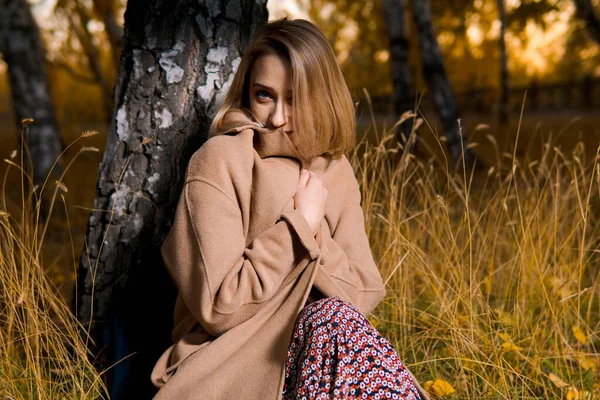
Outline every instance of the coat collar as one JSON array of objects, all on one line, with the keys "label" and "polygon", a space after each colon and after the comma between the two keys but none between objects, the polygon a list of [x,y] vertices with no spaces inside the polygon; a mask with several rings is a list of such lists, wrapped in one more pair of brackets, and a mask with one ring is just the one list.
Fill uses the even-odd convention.
[{"label": "coat collar", "polygon": [[239,110],[231,109],[223,118],[220,128],[213,132],[209,137],[225,134],[238,133],[251,128],[255,132],[254,139],[254,147],[259,156],[263,158],[275,156],[296,158],[300,163],[302,168],[305,167],[305,160],[296,146],[282,127],[275,129],[270,129],[262,126],[253,120],[243,112]]}]

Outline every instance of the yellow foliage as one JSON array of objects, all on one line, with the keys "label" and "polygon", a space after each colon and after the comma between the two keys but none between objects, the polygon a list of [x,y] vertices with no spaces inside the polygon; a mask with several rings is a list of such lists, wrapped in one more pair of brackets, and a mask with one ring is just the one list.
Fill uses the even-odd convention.
[{"label": "yellow foliage", "polygon": [[596,364],[592,359],[585,357],[578,357],[577,360],[580,366],[583,370],[595,369],[596,368]]},{"label": "yellow foliage", "polygon": [[498,314],[499,318],[499,322],[506,326],[513,326],[515,325],[515,321],[512,315],[508,313],[501,311]]},{"label": "yellow foliage", "polygon": [[551,381],[553,383],[559,388],[562,388],[567,387],[570,385],[564,381],[554,373],[550,373],[548,376],[548,377]]},{"label": "yellow foliage", "polygon": [[573,326],[572,327],[572,332],[574,336],[578,343],[584,345],[588,344],[588,340],[587,336],[582,330],[579,326],[575,325]]},{"label": "yellow foliage", "polygon": [[519,352],[523,350],[522,347],[518,346],[511,342],[506,342],[502,343],[502,348],[506,351],[512,351]]},{"label": "yellow foliage", "polygon": [[368,318],[368,319],[372,326],[376,329],[378,328],[379,324],[379,320],[376,316],[372,315]]},{"label": "yellow foliage", "polygon": [[505,333],[499,333],[500,338],[503,340],[502,346],[503,350],[508,351],[512,351],[519,352],[523,350],[522,347],[515,345],[512,341],[509,335]]},{"label": "yellow foliage", "polygon": [[567,392],[566,396],[566,400],[578,400],[591,399],[591,395],[589,391],[579,390],[574,387],[570,387]]},{"label": "yellow foliage", "polygon": [[432,393],[440,397],[446,396],[455,393],[455,390],[450,383],[444,380],[440,379],[436,379],[435,381],[428,381],[424,383],[423,388],[427,391]]},{"label": "yellow foliage", "polygon": [[498,334],[501,339],[506,342],[510,342],[511,340],[509,335],[505,333],[500,333]]}]

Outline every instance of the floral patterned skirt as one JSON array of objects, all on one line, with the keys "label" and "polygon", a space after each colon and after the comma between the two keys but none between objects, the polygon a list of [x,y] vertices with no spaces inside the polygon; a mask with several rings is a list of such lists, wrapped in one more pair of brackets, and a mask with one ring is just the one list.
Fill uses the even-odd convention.
[{"label": "floral patterned skirt", "polygon": [[321,299],[304,307],[297,320],[291,344],[288,350],[283,400],[300,399],[421,399],[410,374],[401,361],[393,347],[369,322],[353,305],[336,297]]}]

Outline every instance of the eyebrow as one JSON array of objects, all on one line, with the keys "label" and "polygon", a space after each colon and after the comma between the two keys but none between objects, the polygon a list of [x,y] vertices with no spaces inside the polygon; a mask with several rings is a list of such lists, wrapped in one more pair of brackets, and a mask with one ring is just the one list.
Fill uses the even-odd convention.
[{"label": "eyebrow", "polygon": [[[252,87],[260,87],[270,91],[272,92],[276,91],[274,89],[268,86],[258,82],[254,82],[256,83],[253,83]],[[287,91],[287,94],[291,94],[292,92],[291,88],[290,90]]]}]

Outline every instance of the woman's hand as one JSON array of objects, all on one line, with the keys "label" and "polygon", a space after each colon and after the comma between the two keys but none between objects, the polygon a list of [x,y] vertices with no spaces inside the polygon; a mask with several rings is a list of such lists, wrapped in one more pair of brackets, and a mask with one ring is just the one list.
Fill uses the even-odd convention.
[{"label": "woman's hand", "polygon": [[319,227],[324,216],[325,210],[325,204],[327,196],[327,190],[323,185],[322,180],[313,172],[306,169],[302,169],[299,180],[296,193],[294,196],[294,206],[306,219],[313,233],[316,234]]}]

